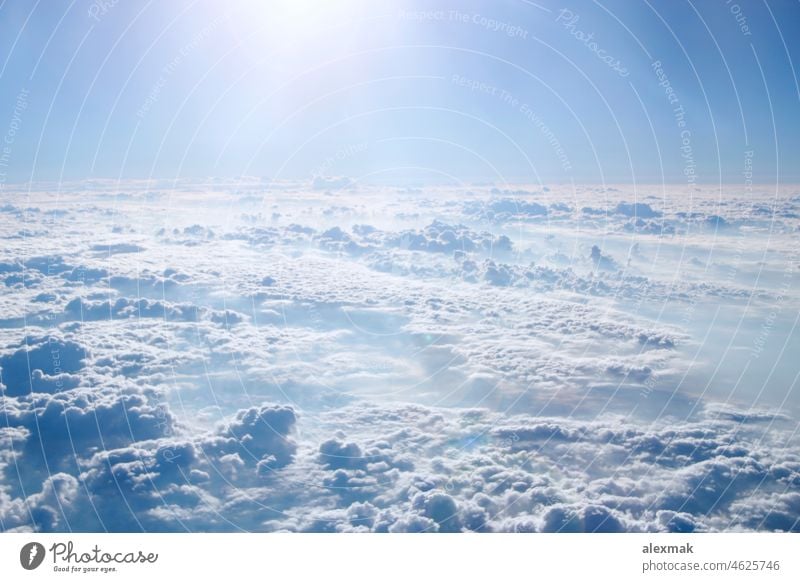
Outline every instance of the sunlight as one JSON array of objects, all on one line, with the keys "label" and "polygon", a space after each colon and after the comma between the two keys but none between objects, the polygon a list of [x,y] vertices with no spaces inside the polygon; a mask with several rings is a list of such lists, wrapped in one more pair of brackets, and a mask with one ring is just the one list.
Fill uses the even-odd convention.
[{"label": "sunlight", "polygon": [[255,0],[234,0],[228,14],[230,26],[237,37],[242,49],[252,59],[261,61],[267,54],[276,53],[284,64],[298,65],[318,53],[331,39],[325,32],[357,14],[359,2],[355,0],[341,0],[337,2],[321,2],[317,0],[272,0],[268,2],[262,2]]}]

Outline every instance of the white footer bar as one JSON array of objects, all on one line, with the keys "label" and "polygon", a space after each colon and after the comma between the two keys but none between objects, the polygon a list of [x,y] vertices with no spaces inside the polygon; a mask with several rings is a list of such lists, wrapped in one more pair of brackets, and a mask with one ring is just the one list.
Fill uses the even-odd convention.
[{"label": "white footer bar", "polygon": [[790,534],[728,534],[251,534],[0,534],[0,579],[5,580],[152,580],[187,579],[231,581],[239,579],[353,581],[398,580],[615,580],[800,580],[800,537]]}]

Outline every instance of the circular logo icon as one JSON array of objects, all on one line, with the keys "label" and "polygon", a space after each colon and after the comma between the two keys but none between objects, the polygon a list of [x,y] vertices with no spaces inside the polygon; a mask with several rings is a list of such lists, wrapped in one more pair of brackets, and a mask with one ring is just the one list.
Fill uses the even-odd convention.
[{"label": "circular logo icon", "polygon": [[40,566],[45,557],[45,549],[43,545],[37,542],[30,542],[23,546],[20,552],[20,562],[23,568],[27,570],[33,570]]}]

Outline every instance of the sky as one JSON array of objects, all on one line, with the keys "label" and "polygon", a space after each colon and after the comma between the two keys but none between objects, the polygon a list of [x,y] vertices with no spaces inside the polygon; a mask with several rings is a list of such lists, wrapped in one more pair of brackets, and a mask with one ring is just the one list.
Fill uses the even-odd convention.
[{"label": "sky", "polygon": [[800,531],[800,290],[800,180],[798,166],[798,2],[575,1],[329,2],[302,0],[0,2],[0,531],[593,532]]},{"label": "sky", "polygon": [[797,37],[800,9],[797,3],[550,1],[455,2],[255,1],[106,2],[79,0],[54,4],[8,0],[0,4],[0,126],[4,136],[1,184],[100,178],[189,178],[253,176],[268,180],[343,175],[368,183],[662,183],[776,183],[797,181],[800,91],[792,64],[800,61]]}]

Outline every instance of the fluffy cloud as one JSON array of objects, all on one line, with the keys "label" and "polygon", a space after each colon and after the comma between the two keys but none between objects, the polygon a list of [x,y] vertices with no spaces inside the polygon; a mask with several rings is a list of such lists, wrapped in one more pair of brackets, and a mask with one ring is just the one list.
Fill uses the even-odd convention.
[{"label": "fluffy cloud", "polygon": [[[131,183],[127,192],[75,192],[69,211],[51,215],[16,203],[2,211],[26,215],[26,233],[7,221],[0,229],[6,243],[0,253],[1,307],[0,334],[0,529],[55,531],[366,531],[389,532],[798,530],[800,469],[792,427],[793,409],[744,384],[736,398],[714,394],[717,354],[703,351],[703,318],[711,305],[723,307],[723,319],[754,318],[781,342],[788,339],[777,312],[796,307],[797,296],[783,271],[785,259],[797,256],[790,233],[797,231],[797,199],[720,201],[713,191],[695,193],[691,213],[680,204],[679,192],[662,200],[620,189],[574,188],[378,191],[367,204],[348,182],[324,181],[317,192],[297,183],[276,183],[266,197],[262,183],[206,191],[208,208],[176,215],[168,205],[196,206],[197,187],[189,184],[155,193]],[[767,350],[762,357],[788,378],[786,363]],[[737,339],[729,348],[738,360],[752,342]],[[54,219],[64,228],[50,237]]]},{"label": "fluffy cloud", "polygon": [[51,392],[76,386],[78,381],[75,374],[83,369],[87,353],[80,344],[54,336],[48,337],[26,337],[22,344],[6,350],[6,355],[0,356],[0,376],[5,387],[3,392],[9,396],[25,395],[34,392]]}]

